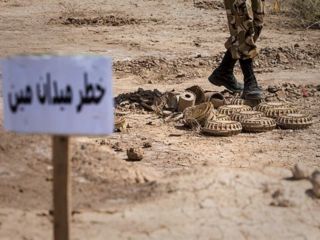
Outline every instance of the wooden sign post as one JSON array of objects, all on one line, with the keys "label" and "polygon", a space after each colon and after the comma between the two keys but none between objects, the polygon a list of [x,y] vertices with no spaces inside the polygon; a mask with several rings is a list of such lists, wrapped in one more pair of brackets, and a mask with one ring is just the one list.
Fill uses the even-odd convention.
[{"label": "wooden sign post", "polygon": [[54,240],[70,240],[71,200],[71,166],[69,140],[69,135],[107,135],[113,133],[114,123],[112,84],[112,60],[106,57],[96,56],[20,56],[9,58],[3,61],[4,125],[6,130],[22,133],[52,134],[53,192],[54,226]]},{"label": "wooden sign post", "polygon": [[52,139],[53,147],[52,151],[53,171],[53,194],[54,216],[54,239],[58,240],[70,240],[70,228],[71,210],[70,206],[71,200],[71,193],[70,164],[71,166],[70,160],[69,137],[65,136],[53,136]]}]

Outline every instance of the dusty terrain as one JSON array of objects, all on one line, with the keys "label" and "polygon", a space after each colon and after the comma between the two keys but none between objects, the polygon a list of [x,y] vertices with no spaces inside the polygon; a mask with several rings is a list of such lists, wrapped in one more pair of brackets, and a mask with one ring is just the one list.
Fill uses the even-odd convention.
[{"label": "dusty terrain", "polygon": [[[320,239],[320,200],[314,198],[310,192],[311,184],[306,180],[292,182],[290,168],[296,163],[302,163],[310,169],[320,168],[320,91],[305,97],[299,96],[291,100],[301,109],[310,111],[314,118],[314,126],[304,131],[278,130],[262,134],[241,134],[237,136],[224,138],[206,137],[166,123],[154,113],[143,111],[131,110],[125,115],[130,127],[127,132],[116,133],[108,137],[92,138],[84,137],[72,139],[73,206],[72,239]],[[0,57],[25,53],[89,53],[112,56],[114,60],[114,95],[135,91],[139,88],[180,91],[196,83],[206,89],[223,90],[212,86],[205,80],[211,71],[218,63],[224,49],[223,44],[228,34],[225,15],[220,1],[207,1],[177,0],[172,1],[154,0],[111,0],[81,1],[0,0]],[[0,92],[0,240],[33,240],[52,239],[52,216],[51,189],[52,185],[51,142],[48,136],[17,135],[3,130],[2,97]],[[259,43],[261,53],[255,64],[258,78],[265,89],[270,85],[281,86],[285,83],[316,86],[320,84],[320,31],[295,27],[293,19],[284,14],[274,15],[268,7],[265,29]],[[143,146],[147,141],[152,147],[144,149],[146,157],[140,162],[126,162],[126,149],[133,146]],[[243,78],[237,68],[238,79]]]}]

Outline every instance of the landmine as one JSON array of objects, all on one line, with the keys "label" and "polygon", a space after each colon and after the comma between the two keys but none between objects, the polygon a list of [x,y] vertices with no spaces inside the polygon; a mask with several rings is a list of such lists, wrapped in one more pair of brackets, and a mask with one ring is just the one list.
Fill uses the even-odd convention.
[{"label": "landmine", "polygon": [[185,92],[180,95],[178,103],[178,111],[181,112],[182,112],[189,107],[191,107],[195,105],[195,101],[196,99],[195,95],[191,92]]},{"label": "landmine", "polygon": [[286,108],[290,106],[286,103],[282,102],[263,102],[265,103],[260,103],[255,109],[256,111],[265,112],[271,109],[278,108]]},{"label": "landmine", "polygon": [[216,117],[217,120],[221,120],[230,121],[231,120],[230,116],[222,114],[217,114]]},{"label": "landmine", "polygon": [[201,103],[205,102],[205,93],[203,89],[199,86],[197,85],[195,85],[191,87],[186,89],[187,92],[192,92],[195,96],[196,100],[195,101],[195,105],[201,104]]},{"label": "landmine", "polygon": [[202,130],[203,133],[208,135],[219,136],[231,136],[239,134],[242,130],[242,126],[241,123],[234,121],[218,120],[215,120],[211,121],[207,121],[205,125]]},{"label": "landmine", "polygon": [[253,108],[254,107],[259,106],[257,105],[261,104],[262,100],[247,100],[239,98],[233,98],[230,103],[230,104],[235,105],[247,105]]},{"label": "landmine", "polygon": [[240,112],[237,112],[233,114],[232,113],[231,120],[240,122],[240,123],[244,122],[242,121],[249,118],[258,118],[263,117],[264,114],[262,112],[256,111],[244,111]]},{"label": "landmine", "polygon": [[214,115],[212,103],[208,102],[207,102],[195,106],[186,108],[184,112],[183,113],[185,122],[186,120],[187,125],[189,125],[196,120],[201,126],[203,126],[206,120],[212,118],[213,114]]},{"label": "landmine", "polygon": [[235,113],[237,112],[248,111],[252,110],[253,109],[249,106],[245,105],[226,105],[219,107],[218,111],[220,115],[221,114],[222,114],[230,116]]},{"label": "landmine", "polygon": [[226,101],[223,95],[219,92],[211,91],[209,91],[205,93],[205,101],[207,102],[211,102],[213,105],[215,109],[216,109],[224,105],[226,105]]},{"label": "landmine", "polygon": [[279,116],[276,121],[278,126],[283,129],[303,129],[307,128],[311,126],[313,122],[312,120],[312,116],[304,114],[296,113],[292,113],[294,114],[288,114],[283,116]]},{"label": "landmine", "polygon": [[[240,114],[238,113],[252,111],[251,107],[247,105],[240,105],[245,103],[253,106],[253,104],[236,96],[230,97],[230,94],[224,95],[222,93],[214,91],[204,91],[204,99],[203,97],[203,89],[200,87],[195,85],[187,89],[194,92],[185,92],[181,93],[173,91],[162,93],[156,89],[152,91],[140,89],[132,94],[123,94],[116,98],[116,103],[122,107],[126,105],[126,103],[134,102],[139,104],[147,110],[153,111],[164,118],[165,122],[177,121],[183,120],[179,123],[183,123],[199,131],[206,123],[221,121],[221,120],[228,121],[232,119],[242,122],[247,118],[249,119],[254,118],[256,121],[252,128],[247,127],[245,131],[256,132],[261,132],[271,130],[275,127],[274,120],[273,122],[264,118],[259,120],[259,116],[266,112],[273,118],[278,118],[281,116],[289,115],[294,113],[297,114],[297,110],[293,108],[286,102],[263,102],[253,108],[263,113],[257,115],[248,113]],[[284,128],[301,129],[311,125],[313,123],[306,119],[303,121],[305,125],[301,123],[292,125],[280,126],[281,122],[277,120],[280,127]],[[226,104],[226,101],[230,101],[231,105],[220,106],[216,112],[212,105],[217,103],[222,104]],[[197,98],[199,102],[203,100],[206,102],[197,105],[196,102]],[[179,112],[179,108],[185,110]],[[189,101],[191,97],[193,100]]]},{"label": "landmine", "polygon": [[297,113],[297,109],[289,107],[281,107],[279,108],[274,108],[267,110],[264,112],[266,116],[272,118],[276,118],[280,116],[283,116],[288,114]]},{"label": "landmine", "polygon": [[269,131],[273,130],[276,126],[276,122],[274,119],[266,117],[260,117],[258,118],[249,118],[242,121],[242,126],[244,131],[247,132],[257,133]]},{"label": "landmine", "polygon": [[213,114],[210,118],[206,119],[209,121],[220,120],[231,121],[231,120],[230,116],[222,114]]}]

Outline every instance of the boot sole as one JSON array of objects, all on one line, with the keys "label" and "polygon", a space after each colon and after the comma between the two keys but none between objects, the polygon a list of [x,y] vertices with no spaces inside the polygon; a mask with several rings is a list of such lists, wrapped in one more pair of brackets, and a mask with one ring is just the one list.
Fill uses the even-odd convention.
[{"label": "boot sole", "polygon": [[216,77],[211,75],[208,79],[210,83],[216,86],[220,86],[218,87],[222,86],[229,90],[233,92],[240,93],[238,92],[242,92],[243,89],[235,89],[230,87],[229,85],[225,84],[226,83],[222,80],[215,78]]}]

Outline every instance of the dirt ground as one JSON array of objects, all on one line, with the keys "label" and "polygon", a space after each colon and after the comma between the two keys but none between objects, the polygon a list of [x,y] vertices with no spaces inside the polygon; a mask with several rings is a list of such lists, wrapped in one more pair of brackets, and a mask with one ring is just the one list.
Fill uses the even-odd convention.
[{"label": "dirt ground", "polygon": [[[72,239],[300,239],[320,239],[320,200],[314,198],[310,191],[311,185],[308,180],[292,181],[290,168],[297,163],[303,163],[309,170],[320,169],[320,96],[319,91],[311,96],[295,98],[294,102],[300,109],[307,110],[313,115],[314,125],[306,130],[280,130],[259,134],[242,134],[232,137],[207,137],[167,124],[154,113],[143,111],[129,111],[125,117],[131,127],[128,131],[101,138],[83,137],[72,138],[72,168],[73,190]],[[36,53],[87,53],[112,56],[114,60],[114,95],[135,91],[139,88],[180,91],[195,84],[211,90],[224,90],[211,85],[206,79],[221,58],[228,32],[224,10],[220,1],[207,1],[179,0],[170,1],[158,0],[98,0],[94,1],[32,0],[0,0],[0,58],[15,54]],[[0,91],[0,240],[35,240],[52,239],[52,185],[51,142],[48,136],[19,135],[6,132],[3,127],[2,95]],[[268,0],[265,30],[259,42],[261,53],[255,63],[257,75],[263,88],[273,85],[281,86],[285,83],[316,86],[320,84],[320,31],[298,27],[294,24],[294,19],[284,14],[273,15],[270,4]],[[152,147],[144,149],[145,155],[141,162],[126,162],[126,150],[130,147],[142,147],[147,141]],[[237,78],[242,78],[238,67]]]}]

